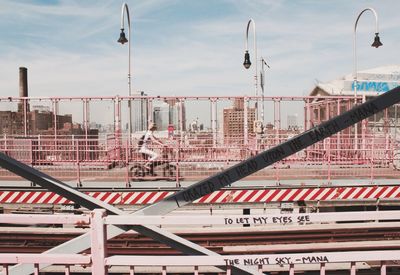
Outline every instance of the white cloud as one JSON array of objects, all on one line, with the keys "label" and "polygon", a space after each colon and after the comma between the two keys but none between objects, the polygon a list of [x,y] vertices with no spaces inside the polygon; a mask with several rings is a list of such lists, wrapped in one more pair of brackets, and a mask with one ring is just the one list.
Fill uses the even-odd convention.
[{"label": "white cloud", "polygon": [[[152,16],[176,8],[185,9],[185,1],[146,0],[128,2],[133,26],[132,48],[133,66],[133,90],[142,90],[161,95],[234,95],[253,94],[253,67],[247,71],[242,67],[243,58],[245,27],[249,18],[253,17],[257,24],[258,53],[266,58],[271,66],[267,73],[269,93],[275,95],[300,95],[312,87],[315,78],[327,81],[350,72],[352,68],[352,28],[358,8],[366,3],[306,1],[301,2],[285,1],[241,1],[229,0],[221,2],[228,5],[230,13],[193,20],[188,19],[172,23],[173,18],[158,18]],[[112,1],[61,1],[56,5],[38,5],[36,1],[19,2],[6,0],[0,2],[0,29],[8,24],[5,20],[9,20],[19,28],[26,41],[20,44],[14,42],[11,35],[0,43],[1,52],[0,81],[2,85],[0,96],[17,95],[19,66],[27,66],[29,71],[30,89],[32,96],[84,95],[91,96],[127,94],[127,45],[121,46],[115,42],[118,36],[121,5]],[[380,1],[369,1],[379,11],[384,47],[377,50],[369,48],[370,40],[371,18],[363,18],[357,36],[359,42],[358,53],[360,68],[398,63],[397,42],[400,38],[396,35],[399,22],[396,11],[400,3],[391,0],[383,5]],[[213,9],[213,2],[207,2],[208,8]],[[158,26],[162,31],[152,29]],[[252,39],[249,45],[252,52]]]}]

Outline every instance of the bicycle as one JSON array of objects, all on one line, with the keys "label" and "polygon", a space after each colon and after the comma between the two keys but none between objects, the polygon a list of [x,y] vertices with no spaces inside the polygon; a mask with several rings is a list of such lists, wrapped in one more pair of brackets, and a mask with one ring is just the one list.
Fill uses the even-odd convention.
[{"label": "bicycle", "polygon": [[[142,180],[147,177],[152,179],[156,178],[157,179],[161,179],[174,180],[176,175],[176,166],[169,161],[170,157],[168,156],[172,155],[173,148],[167,147],[163,147],[160,160],[153,161],[150,165],[150,169],[146,169],[145,164],[149,156],[143,153],[138,153],[141,159],[130,168],[130,175],[133,180]],[[161,172],[163,176],[160,176],[154,172]]]}]

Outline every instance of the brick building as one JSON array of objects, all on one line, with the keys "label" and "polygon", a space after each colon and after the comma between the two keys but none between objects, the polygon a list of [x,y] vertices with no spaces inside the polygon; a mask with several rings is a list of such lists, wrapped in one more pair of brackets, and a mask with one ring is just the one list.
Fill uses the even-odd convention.
[{"label": "brick building", "polygon": [[[244,134],[244,98],[235,99],[233,106],[223,109],[223,134],[225,143],[242,143]],[[254,124],[256,112],[255,108],[247,108],[247,117],[248,133],[254,133]]]},{"label": "brick building", "polygon": [[[36,110],[27,112],[26,116],[27,120],[27,135],[54,134],[54,121],[55,117],[53,112],[43,112]],[[11,111],[0,111],[0,134],[15,135],[25,135],[24,118],[24,113],[19,111],[15,112]],[[57,132],[63,132],[63,134],[83,134],[81,127],[76,128],[68,126],[68,124],[72,124],[72,114],[67,114],[65,115],[57,115],[56,118]]]}]

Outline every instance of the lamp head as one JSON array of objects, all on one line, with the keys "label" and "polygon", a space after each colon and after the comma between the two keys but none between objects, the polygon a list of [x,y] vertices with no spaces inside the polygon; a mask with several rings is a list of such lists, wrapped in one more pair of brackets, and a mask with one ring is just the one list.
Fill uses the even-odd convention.
[{"label": "lamp head", "polygon": [[119,38],[117,42],[123,44],[127,42],[128,42],[128,41],[125,35],[124,30],[125,29],[121,29],[120,37]]},{"label": "lamp head", "polygon": [[379,35],[379,33],[375,33],[375,36],[374,41],[371,46],[377,48],[383,45],[380,40]]},{"label": "lamp head", "polygon": [[243,64],[246,69],[249,69],[251,65],[249,52],[246,50],[245,55],[244,63]]}]

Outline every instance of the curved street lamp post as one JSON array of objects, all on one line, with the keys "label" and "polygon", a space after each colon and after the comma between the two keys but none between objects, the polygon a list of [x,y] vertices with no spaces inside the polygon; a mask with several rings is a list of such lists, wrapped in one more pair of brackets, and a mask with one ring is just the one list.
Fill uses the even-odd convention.
[{"label": "curved street lamp post", "polygon": [[[367,11],[371,11],[374,15],[375,19],[375,35],[374,42],[370,45],[373,47],[377,48],[383,45],[380,40],[379,35],[378,15],[377,15],[376,11],[372,8],[368,7],[361,11],[357,18],[355,22],[354,28],[353,39],[353,54],[354,62],[353,75],[354,97],[354,103],[356,106],[357,102],[357,85],[358,81],[357,76],[357,64],[356,43],[356,33],[358,22],[363,13]],[[356,123],[354,130],[355,128],[355,150],[359,149],[358,148],[358,132],[357,125]],[[363,134],[365,131],[365,123],[363,120]]]},{"label": "curved street lamp post", "polygon": [[[121,31],[120,36],[117,42],[122,44],[122,45],[127,42],[128,42],[128,89],[129,97],[132,97],[131,96],[131,28],[129,11],[127,3],[123,3],[121,11]],[[130,144],[132,136],[132,112],[131,99],[129,98],[128,102],[129,116],[129,126],[128,124],[129,130],[129,136],[128,140],[129,144]],[[128,24],[128,39],[126,38],[124,30],[124,23],[125,13],[126,11],[126,15]]]},{"label": "curved street lamp post", "polygon": [[[257,65],[258,61],[257,56],[256,32],[256,28],[255,23],[253,19],[250,19],[248,22],[246,31],[245,50],[245,57],[244,62],[243,64],[246,69],[249,69],[251,65],[250,56],[248,49],[248,37],[250,25],[252,24],[253,28],[253,33],[254,43],[253,41],[255,60],[255,69],[254,78],[255,92],[255,96],[258,97],[258,91],[257,70]],[[256,110],[256,120],[258,120],[258,99],[257,97],[255,106]]]}]

